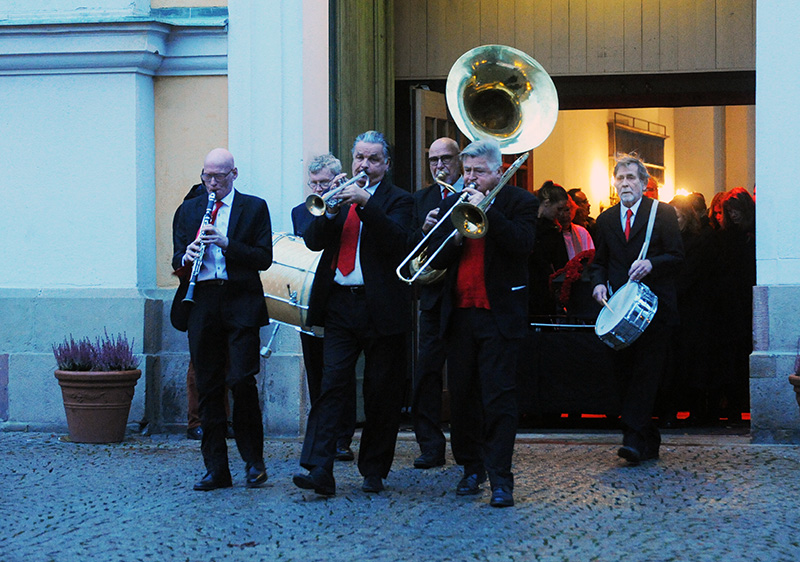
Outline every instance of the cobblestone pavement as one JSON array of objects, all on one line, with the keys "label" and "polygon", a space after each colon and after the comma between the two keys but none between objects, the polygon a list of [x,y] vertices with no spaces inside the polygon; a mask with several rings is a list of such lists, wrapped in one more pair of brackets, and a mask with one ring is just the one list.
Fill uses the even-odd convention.
[{"label": "cobblestone pavement", "polygon": [[245,489],[242,463],[234,463],[234,488],[204,493],[190,490],[202,473],[198,443],[175,435],[146,437],[134,434],[118,445],[71,444],[58,434],[0,431],[0,561],[7,562],[95,560],[154,561],[278,560],[329,561],[395,560],[590,561],[800,561],[800,514],[799,503],[800,446],[751,446],[744,436],[713,437],[666,435],[660,460],[628,468],[615,454],[619,437],[613,434],[533,434],[519,438],[515,452],[516,508],[495,509],[488,506],[489,491],[475,497],[456,497],[453,491],[461,473],[449,455],[446,467],[424,471],[410,468],[418,449],[411,436],[401,434],[393,470],[381,495],[367,495],[360,491],[361,480],[354,463],[336,463],[338,495],[327,500],[293,487],[290,476],[299,470],[300,440],[269,440],[266,445],[269,482],[263,489]]}]

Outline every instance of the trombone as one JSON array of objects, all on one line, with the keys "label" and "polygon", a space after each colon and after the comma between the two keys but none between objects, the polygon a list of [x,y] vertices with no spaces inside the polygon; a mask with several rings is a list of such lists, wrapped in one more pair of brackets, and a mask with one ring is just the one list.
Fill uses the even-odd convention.
[{"label": "trombone", "polygon": [[362,179],[367,178],[366,172],[362,171],[349,180],[321,196],[313,193],[307,197],[305,204],[308,211],[315,216],[321,216],[325,213],[327,206],[334,207],[339,203],[332,197],[348,186]]},{"label": "trombone", "polygon": [[[485,236],[488,231],[488,222],[486,218],[486,211],[501,190],[508,182],[527,159],[529,155],[525,153],[518,158],[503,174],[498,183],[484,199],[476,205],[466,202],[470,194],[463,192],[457,201],[418,244],[396,269],[396,273],[402,281],[411,284],[418,280],[425,284],[433,282],[444,274],[444,270],[429,270],[429,264],[458,232],[468,238],[476,239]],[[455,229],[431,255],[427,256],[427,242],[434,232],[449,217]],[[410,262],[411,277],[405,277],[402,273],[402,269]],[[427,280],[426,276],[431,276],[433,280]],[[473,183],[467,187],[474,187]]]},{"label": "trombone", "polygon": [[[399,279],[410,285],[419,279],[421,283],[425,284],[432,283],[438,279],[444,274],[445,270],[433,270],[426,272],[428,265],[440,252],[451,238],[453,238],[458,231],[454,230],[435,252],[429,256],[427,254],[427,243],[429,239],[433,234],[445,221],[453,212],[458,205],[465,203],[469,196],[469,192],[463,191],[459,197],[458,201],[444,214],[404,260],[400,263],[396,269],[396,273]],[[402,271],[408,264],[411,277],[405,277]]]}]

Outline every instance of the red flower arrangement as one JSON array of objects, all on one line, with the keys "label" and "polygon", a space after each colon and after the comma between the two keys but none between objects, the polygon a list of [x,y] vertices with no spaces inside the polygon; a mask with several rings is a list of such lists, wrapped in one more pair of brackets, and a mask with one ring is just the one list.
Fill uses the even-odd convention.
[{"label": "red flower arrangement", "polygon": [[590,249],[581,252],[568,261],[566,265],[549,276],[549,281],[552,292],[552,285],[556,278],[563,274],[564,278],[559,293],[557,297],[562,306],[567,306],[570,298],[572,284],[580,279],[585,268],[591,264],[595,255],[595,249]]}]

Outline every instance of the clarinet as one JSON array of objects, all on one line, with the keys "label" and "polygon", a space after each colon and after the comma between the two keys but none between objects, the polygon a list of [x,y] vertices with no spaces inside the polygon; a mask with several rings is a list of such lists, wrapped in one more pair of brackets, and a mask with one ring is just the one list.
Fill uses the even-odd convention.
[{"label": "clarinet", "polygon": [[[194,303],[193,296],[197,278],[201,270],[206,244],[201,242],[198,256],[193,262],[189,284],[186,295],[182,302]],[[208,198],[208,205],[203,218],[200,230],[202,232],[203,227],[211,223],[211,217],[215,203],[216,195],[214,192],[210,192]]]}]

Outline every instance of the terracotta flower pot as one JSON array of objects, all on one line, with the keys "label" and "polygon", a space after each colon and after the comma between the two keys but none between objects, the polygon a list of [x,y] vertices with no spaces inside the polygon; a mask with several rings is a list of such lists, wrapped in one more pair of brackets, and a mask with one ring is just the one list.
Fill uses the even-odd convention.
[{"label": "terracotta flower pot", "polygon": [[794,390],[796,394],[796,399],[798,403],[798,406],[800,406],[800,375],[795,374],[793,375],[789,375],[789,381],[793,386]]},{"label": "terracotta flower pot", "polygon": [[56,370],[55,375],[61,387],[70,438],[75,442],[94,443],[121,442],[124,438],[128,417],[136,383],[142,374],[140,369],[126,371],[112,372],[85,372]]}]

